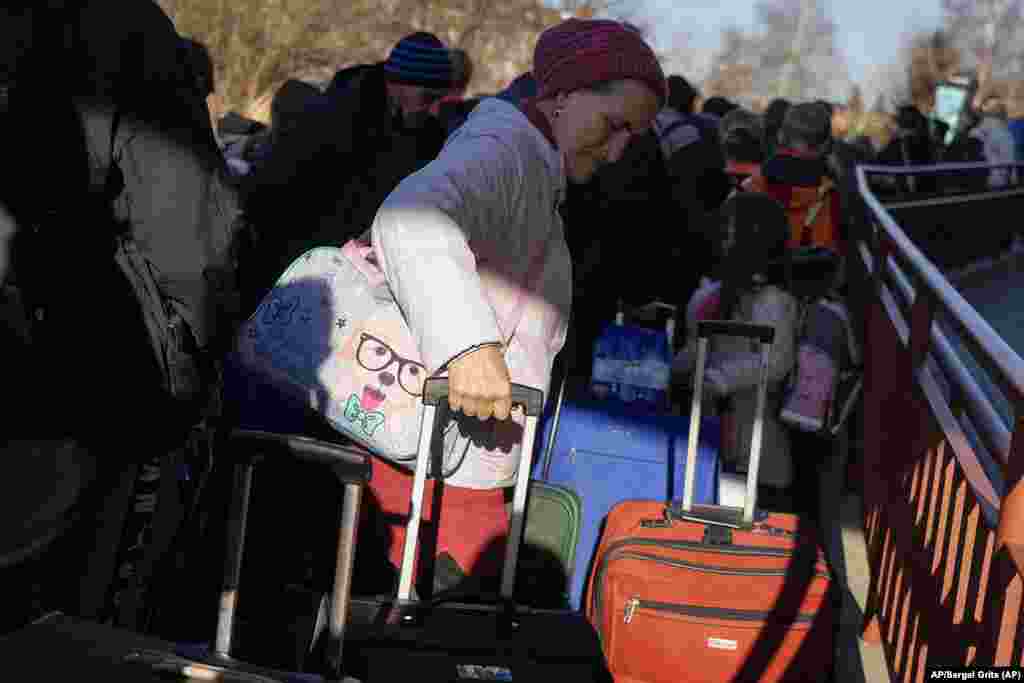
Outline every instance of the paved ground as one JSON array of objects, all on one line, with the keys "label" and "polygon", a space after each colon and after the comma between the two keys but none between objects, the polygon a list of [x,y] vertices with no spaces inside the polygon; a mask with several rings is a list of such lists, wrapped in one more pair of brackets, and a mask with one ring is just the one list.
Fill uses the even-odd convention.
[{"label": "paved ground", "polygon": [[833,529],[832,561],[840,580],[846,582],[836,656],[836,683],[882,683],[891,680],[881,645],[866,644],[860,639],[865,601],[870,576],[862,524],[861,499],[851,493],[840,502],[840,517]]},{"label": "paved ground", "polygon": [[857,494],[843,491],[846,460],[845,453],[831,460],[832,467],[823,471],[821,481],[822,519],[834,520],[827,530],[826,544],[838,580],[843,583],[842,606],[836,650],[835,683],[886,683],[891,680],[881,645],[868,645],[860,639],[865,604],[870,577],[864,531],[861,499]]}]

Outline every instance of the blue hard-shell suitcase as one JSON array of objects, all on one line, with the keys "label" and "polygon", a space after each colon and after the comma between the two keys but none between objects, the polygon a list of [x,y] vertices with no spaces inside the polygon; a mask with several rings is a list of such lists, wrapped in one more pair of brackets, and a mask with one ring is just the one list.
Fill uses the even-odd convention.
[{"label": "blue hard-shell suitcase", "polygon": [[[538,445],[534,478],[575,490],[582,502],[582,517],[578,549],[570,581],[570,605],[580,610],[591,561],[597,548],[604,519],[613,506],[622,501],[634,499],[671,501],[681,499],[690,417],[655,413],[614,400],[600,400],[588,397],[574,397],[559,401],[550,401]],[[718,504],[720,430],[717,416],[702,419],[694,495],[695,502]],[[554,443],[548,449],[552,427],[558,424]]]}]

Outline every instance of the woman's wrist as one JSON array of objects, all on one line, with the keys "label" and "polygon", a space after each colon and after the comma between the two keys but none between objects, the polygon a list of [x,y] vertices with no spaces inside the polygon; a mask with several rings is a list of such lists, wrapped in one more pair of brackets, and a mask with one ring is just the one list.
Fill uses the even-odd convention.
[{"label": "woman's wrist", "polygon": [[496,341],[486,342],[472,346],[453,357],[446,363],[442,366],[441,370],[445,370],[451,367],[452,364],[456,363],[461,359],[481,349],[489,347],[503,347],[503,343]]}]

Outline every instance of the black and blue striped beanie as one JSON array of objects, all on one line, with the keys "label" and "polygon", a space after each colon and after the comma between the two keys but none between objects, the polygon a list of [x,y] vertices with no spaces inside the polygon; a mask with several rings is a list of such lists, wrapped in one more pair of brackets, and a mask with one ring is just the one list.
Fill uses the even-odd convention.
[{"label": "black and blue striped beanie", "polygon": [[383,64],[383,68],[389,80],[403,84],[442,89],[449,88],[453,85],[454,71],[449,51],[438,37],[430,33],[418,32],[405,37],[396,44]]}]

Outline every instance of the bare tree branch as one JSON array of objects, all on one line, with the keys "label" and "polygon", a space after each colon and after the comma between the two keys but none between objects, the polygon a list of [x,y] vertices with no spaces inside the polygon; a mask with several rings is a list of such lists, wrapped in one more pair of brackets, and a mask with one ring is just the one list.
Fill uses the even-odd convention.
[{"label": "bare tree branch", "polygon": [[[469,92],[495,92],[531,66],[533,46],[540,31],[560,20],[559,12],[536,0],[312,0],[158,0],[181,33],[207,45],[216,67],[216,93],[211,99],[211,109],[218,116],[229,110],[266,115],[254,109],[265,109],[269,97],[288,77],[326,79],[333,70],[358,63],[373,63],[384,59],[394,43],[406,34],[420,30],[433,32],[451,45],[465,48],[476,65]],[[629,0],[570,0],[603,12]]]},{"label": "bare tree branch", "polygon": [[757,26],[750,33],[732,25],[723,31],[720,50],[714,59],[709,77],[703,85],[707,95],[720,95],[739,100],[764,100],[781,96],[797,100],[816,98],[837,99],[848,92],[849,82],[845,61],[835,42],[836,28],[818,0],[762,0],[756,6]]}]

